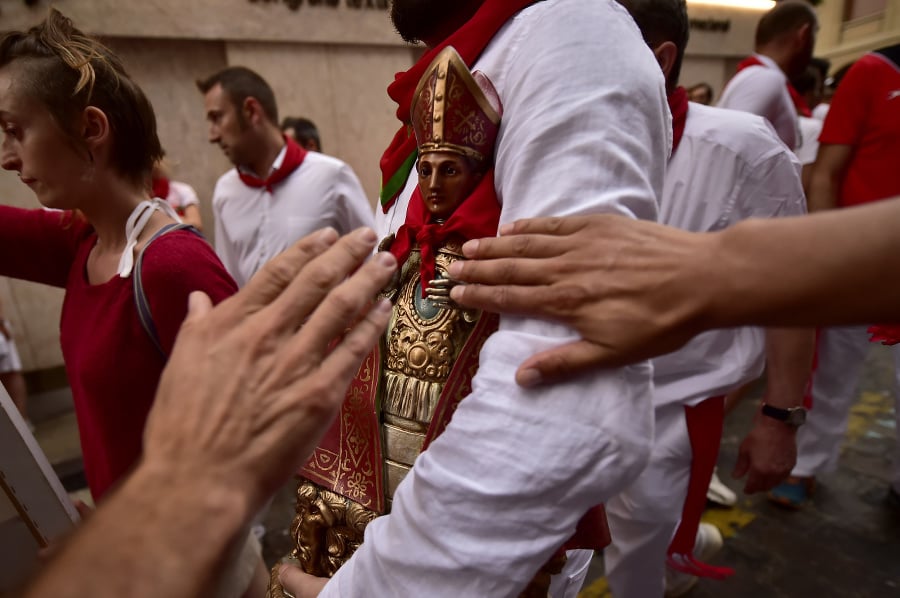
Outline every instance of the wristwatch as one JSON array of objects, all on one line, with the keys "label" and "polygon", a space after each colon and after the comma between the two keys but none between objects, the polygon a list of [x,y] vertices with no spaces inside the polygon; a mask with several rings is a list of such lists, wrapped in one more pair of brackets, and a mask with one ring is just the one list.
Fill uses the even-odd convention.
[{"label": "wristwatch", "polygon": [[791,427],[797,428],[805,423],[807,415],[807,411],[804,407],[780,408],[763,403],[761,411],[763,415],[767,416],[782,422]]}]

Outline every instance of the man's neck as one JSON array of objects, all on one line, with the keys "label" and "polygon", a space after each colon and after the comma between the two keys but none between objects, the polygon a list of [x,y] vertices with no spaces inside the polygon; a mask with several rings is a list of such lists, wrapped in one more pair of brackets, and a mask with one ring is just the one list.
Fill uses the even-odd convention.
[{"label": "man's neck", "polygon": [[782,72],[787,76],[789,71],[790,55],[781,49],[773,46],[768,46],[763,48],[757,48],[756,53],[766,57],[774,61]]},{"label": "man's neck", "polygon": [[255,159],[248,163],[241,165],[241,168],[248,170],[263,180],[267,179],[271,172],[274,163],[277,157],[285,145],[285,141],[279,130],[274,127],[269,127],[265,132],[260,144],[260,148],[255,154]]}]

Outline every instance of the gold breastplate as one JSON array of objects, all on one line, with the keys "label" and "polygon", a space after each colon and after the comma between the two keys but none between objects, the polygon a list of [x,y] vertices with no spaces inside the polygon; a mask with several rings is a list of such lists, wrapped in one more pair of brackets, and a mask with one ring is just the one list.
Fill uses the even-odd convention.
[{"label": "gold breastplate", "polygon": [[[385,491],[388,506],[397,487],[409,471],[420,452],[446,382],[461,349],[472,332],[479,313],[452,306],[443,307],[422,294],[422,283],[419,275],[420,253],[415,249],[402,269],[396,290],[389,293],[396,304],[385,338],[386,349],[382,383],[382,433],[385,462]],[[446,278],[449,265],[462,257],[460,243],[449,242],[436,253],[436,277]]]}]

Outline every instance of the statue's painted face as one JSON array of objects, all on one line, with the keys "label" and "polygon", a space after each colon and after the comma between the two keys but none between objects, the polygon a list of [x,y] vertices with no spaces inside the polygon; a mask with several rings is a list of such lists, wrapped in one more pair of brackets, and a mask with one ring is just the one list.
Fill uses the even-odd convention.
[{"label": "statue's painted face", "polygon": [[471,161],[459,154],[452,152],[436,151],[423,154],[419,157],[417,168],[419,178],[418,185],[428,210],[435,218],[444,219],[450,216],[466,197],[470,195],[482,178],[483,174],[476,171]]}]

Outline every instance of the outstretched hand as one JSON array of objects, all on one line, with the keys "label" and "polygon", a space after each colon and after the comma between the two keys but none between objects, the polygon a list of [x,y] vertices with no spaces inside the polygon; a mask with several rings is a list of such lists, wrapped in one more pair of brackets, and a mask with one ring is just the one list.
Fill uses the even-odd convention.
[{"label": "outstretched hand", "polygon": [[669,227],[616,215],[594,215],[521,220],[502,228],[498,238],[471,241],[462,248],[468,260],[459,260],[450,266],[450,277],[465,283],[452,288],[451,298],[463,306],[557,320],[575,329],[583,339],[533,356],[523,363],[517,373],[518,384],[531,385],[591,368],[619,366],[676,350],[702,330],[704,267],[711,236],[687,233]]},{"label": "outstretched hand", "polygon": [[398,267],[391,254],[379,253],[363,265],[377,241],[372,230],[363,228],[340,239],[333,229],[322,230],[303,239],[269,263],[239,293],[213,308],[208,297],[200,292],[191,294],[189,313],[179,333],[170,361],[162,376],[156,400],[145,430],[144,464],[208,480],[210,487],[240,488],[249,501],[249,509],[259,505],[306,460],[338,410],[349,382],[387,323],[391,305],[373,299]]}]

